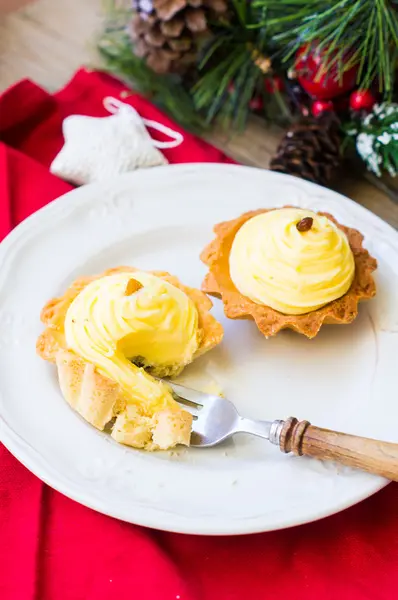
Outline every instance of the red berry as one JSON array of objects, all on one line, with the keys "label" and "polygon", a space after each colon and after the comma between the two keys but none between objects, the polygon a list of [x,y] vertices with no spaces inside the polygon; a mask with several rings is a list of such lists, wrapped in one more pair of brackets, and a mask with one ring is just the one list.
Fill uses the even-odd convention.
[{"label": "red berry", "polygon": [[259,96],[255,96],[250,100],[249,105],[250,110],[254,111],[254,112],[262,110],[264,106],[263,99]]},{"label": "red berry", "polygon": [[373,107],[376,102],[376,98],[375,97],[370,90],[358,90],[353,92],[350,96],[350,108],[355,111],[365,110],[370,111]]},{"label": "red berry", "polygon": [[311,110],[312,114],[315,118],[319,116],[325,112],[330,112],[334,110],[334,106],[332,101],[328,100],[316,100],[312,105]]},{"label": "red berry", "polygon": [[275,93],[276,91],[280,92],[283,91],[284,87],[284,82],[283,80],[280,76],[276,75],[272,77],[266,77],[264,80],[264,86],[266,91],[271,94]]},{"label": "red berry", "polygon": [[[316,42],[310,44],[305,44],[297,51],[295,64],[294,66],[300,84],[309,95],[319,100],[326,99],[330,99],[349,91],[355,86],[358,69],[358,64],[354,65],[340,76],[337,65],[338,61],[331,66],[327,66],[337,53],[337,50],[331,52],[331,55],[327,60],[325,55],[327,48],[320,50]],[[347,60],[351,57],[348,52],[342,59]]]}]

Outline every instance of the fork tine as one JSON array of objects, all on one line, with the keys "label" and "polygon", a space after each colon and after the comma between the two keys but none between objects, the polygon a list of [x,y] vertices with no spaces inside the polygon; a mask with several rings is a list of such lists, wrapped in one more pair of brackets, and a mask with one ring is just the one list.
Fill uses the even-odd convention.
[{"label": "fork tine", "polygon": [[173,392],[174,399],[187,411],[191,413],[194,417],[195,418],[197,418],[201,407],[198,407],[198,405],[191,402],[174,393]]},{"label": "fork tine", "polygon": [[205,406],[206,402],[211,396],[176,383],[172,382],[168,380],[163,380],[165,384],[169,386],[175,394],[181,398],[189,401],[197,405],[201,406]]}]

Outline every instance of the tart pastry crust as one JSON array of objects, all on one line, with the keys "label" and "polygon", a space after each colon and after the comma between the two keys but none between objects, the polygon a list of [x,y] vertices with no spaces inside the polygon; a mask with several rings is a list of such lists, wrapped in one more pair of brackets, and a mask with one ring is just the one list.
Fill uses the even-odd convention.
[{"label": "tart pastry crust", "polygon": [[302,315],[289,315],[283,314],[265,305],[259,305],[241,294],[232,282],[229,271],[229,256],[234,238],[240,228],[247,221],[255,216],[273,209],[261,209],[245,213],[236,219],[218,224],[214,227],[215,239],[201,252],[201,260],[210,268],[202,284],[202,290],[208,294],[221,298],[223,302],[226,316],[232,319],[250,319],[254,320],[259,330],[267,337],[273,336],[283,329],[291,329],[311,339],[315,337],[323,324],[349,324],[355,319],[358,313],[358,302],[372,298],[376,293],[376,288],[372,273],[377,267],[377,262],[363,246],[363,236],[359,231],[342,225],[330,214],[321,212],[319,214],[328,218],[340,228],[347,236],[355,261],[355,276],[349,291],[341,297],[318,309]]},{"label": "tart pastry crust", "polygon": [[[151,416],[142,415],[133,405],[129,405],[122,389],[118,383],[98,372],[95,366],[68,349],[66,344],[64,327],[65,317],[69,307],[77,295],[92,281],[101,277],[123,272],[133,273],[138,270],[131,267],[116,267],[96,276],[80,278],[74,281],[62,296],[51,299],[42,309],[41,320],[46,328],[37,340],[36,349],[40,357],[56,365],[61,391],[67,403],[88,422],[101,431],[107,426],[112,429],[112,437],[121,443],[149,450],[172,448],[178,444],[189,445],[193,415],[181,408],[177,402],[171,409],[163,409]],[[198,327],[199,347],[193,359],[208,351],[221,342],[223,335],[222,325],[209,313],[213,303],[202,291],[185,286],[175,277],[164,271],[151,271],[150,273],[164,280],[185,292],[194,303],[198,312]],[[185,365],[173,365],[168,367],[152,365],[145,369],[153,375],[160,377],[174,376],[181,372]]]}]

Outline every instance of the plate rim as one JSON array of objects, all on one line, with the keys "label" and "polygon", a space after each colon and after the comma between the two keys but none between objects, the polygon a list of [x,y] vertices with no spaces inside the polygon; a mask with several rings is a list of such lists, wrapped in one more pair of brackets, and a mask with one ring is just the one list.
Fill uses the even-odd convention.
[{"label": "plate rim", "polygon": [[[332,511],[327,510],[321,511],[315,516],[299,521],[293,519],[273,526],[263,526],[241,527],[243,521],[237,521],[234,529],[234,521],[231,521],[231,526],[222,528],[210,527],[175,526],[167,527],[167,516],[162,515],[160,519],[164,522],[155,524],[150,519],[140,518],[132,520],[117,511],[110,512],[104,508],[100,509],[82,495],[76,494],[67,490],[67,486],[50,483],[46,476],[40,474],[40,470],[30,464],[28,453],[21,457],[18,451],[13,451],[18,445],[11,442],[13,436],[6,436],[1,441],[14,457],[25,467],[45,484],[70,499],[92,510],[127,523],[155,530],[188,535],[217,537],[222,536],[232,536],[251,535],[287,529],[316,522],[328,517],[331,517],[366,500],[391,483],[389,480],[377,478],[371,492],[366,491],[358,496],[353,500],[341,503]],[[4,421],[0,418],[3,430]],[[158,512],[159,516],[163,513]]]}]

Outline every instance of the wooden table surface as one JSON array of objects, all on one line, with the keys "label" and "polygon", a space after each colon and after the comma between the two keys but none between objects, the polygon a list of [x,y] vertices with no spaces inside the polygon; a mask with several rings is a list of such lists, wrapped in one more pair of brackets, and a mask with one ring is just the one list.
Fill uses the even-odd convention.
[{"label": "wooden table surface", "polygon": [[[13,0],[0,0],[0,92],[20,79],[28,77],[47,89],[53,91],[64,85],[76,69],[82,65],[101,66],[95,51],[95,37],[101,29],[103,21],[101,0],[39,0],[20,8],[15,12],[1,14],[2,3],[9,10]],[[229,137],[219,134],[212,134],[213,144],[220,146],[230,155],[242,163],[266,168],[279,140],[281,133],[277,128],[265,125],[261,120],[253,118],[243,134]],[[337,188],[340,192],[362,204],[398,228],[398,205],[356,173],[343,174]],[[28,0],[14,0],[15,4],[23,4]]]}]

